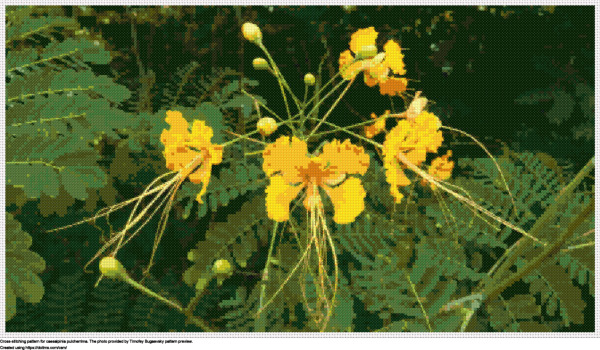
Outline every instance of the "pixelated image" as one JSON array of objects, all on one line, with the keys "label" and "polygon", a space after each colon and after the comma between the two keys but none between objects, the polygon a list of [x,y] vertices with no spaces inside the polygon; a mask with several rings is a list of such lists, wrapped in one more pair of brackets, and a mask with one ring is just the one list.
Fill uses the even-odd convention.
[{"label": "pixelated image", "polygon": [[595,332],[594,228],[594,6],[6,6],[6,104],[5,108],[6,252],[5,331],[9,332]]}]

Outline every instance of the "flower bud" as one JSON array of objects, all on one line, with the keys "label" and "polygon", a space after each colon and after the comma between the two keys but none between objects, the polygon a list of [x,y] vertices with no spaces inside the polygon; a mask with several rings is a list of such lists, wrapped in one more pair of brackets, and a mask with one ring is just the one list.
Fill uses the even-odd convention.
[{"label": "flower bud", "polygon": [[220,259],[220,260],[215,261],[212,270],[215,275],[222,276],[228,276],[232,274],[233,270],[233,269],[229,261],[224,259]]},{"label": "flower bud", "polygon": [[106,276],[110,278],[117,279],[124,279],[127,277],[127,273],[125,269],[121,263],[117,259],[113,257],[105,257],[100,261],[99,266],[101,273]]},{"label": "flower bud", "polygon": [[374,45],[368,45],[361,47],[357,55],[357,59],[366,59],[371,58],[377,55],[378,53],[377,47]]},{"label": "flower bud", "polygon": [[242,27],[242,31],[244,38],[251,42],[258,44],[262,39],[262,33],[259,27],[255,24],[249,22],[245,22]]},{"label": "flower bud", "polygon": [[267,62],[264,58],[256,57],[252,62],[252,66],[253,64],[254,69],[259,70],[264,70],[268,69],[269,66]]},{"label": "flower bud", "polygon": [[257,124],[257,128],[260,134],[264,136],[268,136],[271,135],[275,130],[276,132],[277,126],[276,121],[272,118],[268,117],[264,117],[259,120]]},{"label": "flower bud", "polygon": [[310,73],[307,73],[304,77],[304,83],[308,86],[312,86],[315,84],[316,80],[314,75]]}]

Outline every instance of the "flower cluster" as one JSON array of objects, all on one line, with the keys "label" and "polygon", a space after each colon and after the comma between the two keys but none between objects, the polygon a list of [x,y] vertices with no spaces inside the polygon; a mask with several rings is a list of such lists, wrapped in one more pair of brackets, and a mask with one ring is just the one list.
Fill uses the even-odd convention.
[{"label": "flower cluster", "polygon": [[322,154],[315,156],[309,156],[306,142],[294,137],[281,137],[267,147],[263,153],[263,169],[270,178],[270,183],[266,190],[267,195],[266,204],[269,217],[277,221],[285,221],[289,219],[289,207],[292,200],[296,198],[302,189],[306,189],[306,195],[303,203],[306,209],[311,210],[322,205],[319,193],[319,188],[323,189],[333,204],[335,213],[333,220],[340,224],[352,222],[364,209],[364,198],[366,194],[360,179],[353,177],[346,178],[350,174],[364,174],[369,166],[369,157],[362,148],[354,145],[347,140],[342,142],[334,140],[324,146]]},{"label": "flower cluster", "polygon": [[[347,176],[357,174],[364,175],[369,166],[370,158],[361,147],[354,145],[348,140],[343,141],[334,140],[324,145],[320,154],[309,154],[307,142],[297,137],[282,136],[266,146],[263,152],[263,169],[270,180],[266,193],[266,205],[269,218],[279,222],[289,220],[291,202],[304,190],[304,207],[310,211],[321,210],[323,206],[320,190],[327,194],[334,207],[334,221],[340,224],[351,223],[364,210],[366,193],[359,178]],[[397,188],[412,183],[403,171],[411,164],[418,167],[426,161],[427,153],[437,153],[442,143],[441,122],[435,115],[424,110],[427,100],[417,92],[413,101],[404,113],[393,115],[400,120],[387,134],[383,146],[383,157],[387,180],[391,186],[391,193],[397,203],[404,197]],[[195,120],[191,128],[180,112],[168,111],[166,119],[171,128],[162,132],[161,141],[165,146],[164,155],[169,169],[181,172],[183,180],[187,177],[194,183],[203,183],[202,188],[196,199],[199,203],[210,179],[212,165],[222,162],[223,146],[211,144],[213,132],[203,121]],[[378,53],[376,42],[378,34],[373,27],[358,30],[351,36],[350,49],[341,53],[339,62],[341,75],[346,80],[353,80],[360,72],[364,72],[364,83],[371,87],[379,84],[381,94],[396,95],[406,91],[407,79],[402,77],[406,72],[400,45],[393,40],[388,40],[383,47],[383,52]],[[454,166],[450,152],[434,160],[429,167],[429,182],[432,178],[443,180],[450,178]],[[373,124],[364,127],[365,136],[370,139],[386,130],[386,121],[390,116],[390,111],[386,111],[382,116],[372,113]],[[257,26],[251,23],[245,23],[242,28],[244,37],[262,47],[262,34]],[[257,131],[264,136],[271,135],[277,128],[276,121],[268,116],[257,121]],[[267,64],[266,60],[257,57],[253,62],[256,67],[261,68]],[[315,84],[315,77],[308,73],[304,79],[307,86]],[[435,189],[435,183],[430,183],[431,188]]]},{"label": "flower cluster", "polygon": [[[223,150],[222,146],[212,144],[210,141],[213,135],[213,130],[202,121],[198,120],[194,120],[190,133],[188,123],[179,111],[166,111],[167,116],[165,120],[171,127],[169,130],[164,129],[161,135],[161,141],[165,147],[164,153],[167,168],[176,171],[182,170],[192,183],[203,183],[201,191],[197,195],[196,200],[202,204],[201,196],[205,193],[211,175],[212,165],[221,163],[222,159]],[[187,168],[193,163],[197,164],[192,168]]]},{"label": "flower cluster", "polygon": [[364,71],[364,81],[367,86],[372,87],[379,84],[381,94],[393,96],[400,94],[406,90],[408,82],[406,78],[402,77],[406,72],[400,45],[393,40],[388,40],[383,47],[384,52],[375,55],[369,59],[363,59],[371,55],[372,52],[377,53],[376,45],[376,41],[378,34],[373,27],[360,29],[351,35],[350,49],[341,53],[339,59],[340,70],[343,78],[347,80],[353,79],[362,71]]}]

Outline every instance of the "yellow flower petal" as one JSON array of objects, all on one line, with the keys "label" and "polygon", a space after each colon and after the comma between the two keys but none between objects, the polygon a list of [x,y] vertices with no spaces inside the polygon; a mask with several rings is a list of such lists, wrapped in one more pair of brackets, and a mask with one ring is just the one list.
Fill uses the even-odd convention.
[{"label": "yellow flower petal", "polygon": [[384,50],[386,54],[385,61],[387,65],[392,69],[393,73],[400,75],[405,75],[406,73],[405,66],[403,61],[404,55],[402,54],[400,45],[393,40],[389,40],[384,46]]},{"label": "yellow flower petal", "polygon": [[374,124],[366,126],[365,127],[365,134],[368,138],[372,138],[378,134],[384,131],[386,127],[386,120],[391,111],[387,110],[386,111],[382,116],[378,117],[373,113],[371,114],[371,118],[375,119],[375,120]]},{"label": "yellow flower petal", "polygon": [[303,181],[299,170],[307,167],[309,160],[307,154],[308,152],[307,143],[295,137],[290,138],[286,136],[282,136],[266,147],[263,153],[263,169],[267,176],[271,176],[276,173],[281,172],[288,183],[297,183]]},{"label": "yellow flower petal", "polygon": [[[450,178],[452,174],[452,171],[454,167],[454,162],[449,160],[452,154],[452,150],[448,150],[446,154],[440,157],[433,159],[431,164],[428,170],[428,173],[438,180],[446,180]],[[435,189],[436,187],[432,182],[430,185],[432,189]]]},{"label": "yellow flower petal", "polygon": [[[193,183],[198,184],[204,182],[207,173],[210,177],[210,174],[212,169],[212,165],[208,159],[204,159],[202,162],[198,167],[193,173],[189,174],[188,179]],[[195,153],[194,158],[199,155],[202,153]],[[205,150],[203,155],[207,155]]]},{"label": "yellow flower petal", "polygon": [[328,195],[334,207],[334,221],[339,224],[346,224],[354,221],[357,216],[363,211],[365,207],[364,200],[366,193],[361,183],[360,179],[352,177],[343,182],[340,186],[331,188],[327,186],[323,187]]},{"label": "yellow flower petal", "polygon": [[269,218],[279,222],[285,221],[289,219],[289,207],[292,200],[295,199],[300,191],[304,186],[300,185],[296,186],[289,185],[282,176],[277,175],[270,178],[270,183],[266,189],[266,207]]},{"label": "yellow flower petal", "polygon": [[398,187],[400,186],[404,187],[410,185],[410,180],[408,179],[395,158],[396,157],[392,157],[392,159],[385,159],[386,176],[386,180],[390,185],[390,193],[394,198],[396,203],[400,203],[404,196],[399,192]]},{"label": "yellow flower petal", "polygon": [[208,171],[204,172],[201,179],[200,180],[202,184],[201,190],[200,191],[197,195],[196,197],[196,201],[200,204],[204,203],[203,202],[201,198],[206,192],[207,187],[211,177],[210,166],[208,166]]},{"label": "yellow flower petal", "polygon": [[177,133],[188,133],[189,124],[183,117],[181,112],[177,111],[166,111],[167,116],[165,120],[171,127],[171,131]]},{"label": "yellow flower petal", "polygon": [[342,142],[336,139],[327,144],[323,148],[323,152],[319,158],[322,160],[324,172],[329,174],[324,174],[326,179],[330,177],[337,178],[342,174],[359,174],[364,175],[368,168],[369,167],[370,159],[369,155],[365,153],[362,147],[353,145],[348,139]]},{"label": "yellow flower petal", "polygon": [[223,146],[219,145],[213,145],[210,149],[210,160],[212,164],[219,164],[222,162],[223,156]]},{"label": "yellow flower petal", "polygon": [[213,135],[213,131],[211,127],[207,126],[204,121],[200,120],[194,120],[192,127],[191,138],[190,146],[191,146],[197,149],[207,148],[210,144],[210,141]]},{"label": "yellow flower petal", "polygon": [[407,88],[408,80],[405,78],[390,77],[387,80],[379,82],[380,90],[381,95],[388,95],[393,96],[402,94]]},{"label": "yellow flower petal", "polygon": [[378,34],[374,29],[374,27],[370,27],[368,28],[360,29],[353,33],[351,37],[350,46],[350,50],[355,53],[358,53],[363,46],[376,46],[376,41]]}]

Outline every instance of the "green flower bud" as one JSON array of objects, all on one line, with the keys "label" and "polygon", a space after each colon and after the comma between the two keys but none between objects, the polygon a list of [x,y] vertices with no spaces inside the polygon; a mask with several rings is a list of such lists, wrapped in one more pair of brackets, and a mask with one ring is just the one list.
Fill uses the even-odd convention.
[{"label": "green flower bud", "polygon": [[310,73],[307,73],[304,77],[304,82],[307,86],[311,86],[315,84],[316,80],[314,75]]},{"label": "green flower bud", "polygon": [[122,264],[114,257],[105,257],[99,262],[99,267],[102,274],[110,278],[117,279],[126,279],[128,276],[126,271]]},{"label": "green flower bud", "polygon": [[251,42],[258,44],[262,41],[262,33],[259,27],[255,24],[249,22],[245,22],[242,27],[242,31],[244,38]]},{"label": "green flower bud", "polygon": [[257,128],[260,134],[264,136],[268,136],[272,134],[273,132],[277,130],[277,125],[276,121],[272,118],[268,117],[264,117],[259,120],[257,124]]},{"label": "green flower bud", "polygon": [[259,70],[265,70],[269,68],[269,66],[267,62],[264,58],[256,57],[252,62],[252,66],[253,64],[254,69]]},{"label": "green flower bud", "polygon": [[375,56],[378,52],[377,47],[374,45],[369,45],[365,46],[362,46],[357,55],[357,59],[367,59]]},{"label": "green flower bud", "polygon": [[228,276],[232,274],[233,270],[233,269],[229,261],[224,259],[220,259],[215,262],[213,266],[212,270],[215,275],[222,276]]}]

